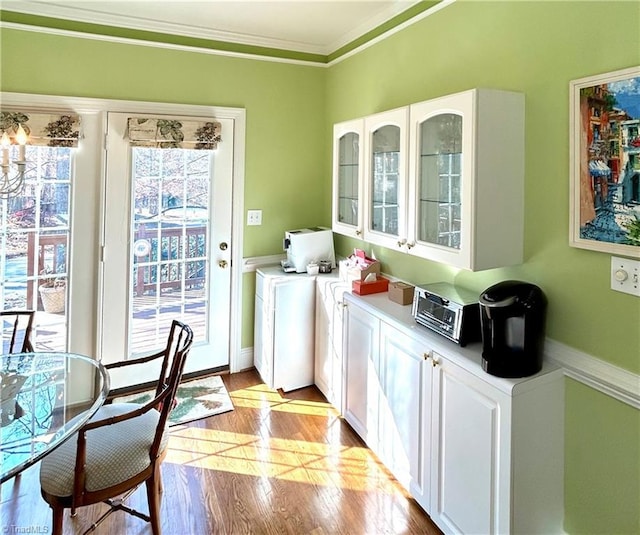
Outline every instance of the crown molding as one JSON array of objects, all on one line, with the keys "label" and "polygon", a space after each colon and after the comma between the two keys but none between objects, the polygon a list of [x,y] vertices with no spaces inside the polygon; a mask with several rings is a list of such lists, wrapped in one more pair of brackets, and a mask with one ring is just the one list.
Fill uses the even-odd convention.
[{"label": "crown molding", "polygon": [[[0,22],[0,27],[11,28],[58,35],[90,38],[98,40],[182,50],[187,50],[211,54],[317,66],[334,64],[375,44],[451,4],[457,0],[437,0],[437,4],[384,31],[380,34],[367,40],[366,35],[423,1],[415,0],[402,5],[396,4],[372,17],[334,42],[324,46],[239,33],[221,31],[190,25],[177,24],[105,13],[45,2],[23,0],[4,7],[7,11],[28,16],[43,17],[65,21],[145,32],[188,39],[197,39],[211,42],[211,46],[200,46],[192,44],[166,43],[159,39],[155,40],[113,36],[108,32],[99,33],[81,29],[70,30],[31,24],[27,21]],[[238,46],[237,50],[219,50],[215,42]],[[325,57],[324,61],[320,58],[304,58],[305,54]],[[246,47],[257,48],[256,52],[246,51]],[[341,48],[348,49],[344,54],[340,53]],[[349,50],[349,43],[354,43],[353,49]],[[281,53],[268,53],[270,49]],[[355,43],[364,37],[362,44]]]},{"label": "crown molding", "polygon": [[393,17],[411,8],[423,0],[413,0],[407,3],[390,5],[387,9],[368,19],[333,42],[325,45],[317,45],[306,42],[264,37],[256,35],[212,29],[193,25],[180,24],[101,12],[90,8],[90,2],[81,8],[64,5],[57,3],[22,0],[23,1],[6,6],[8,10],[25,14],[121,28],[165,34],[237,44],[322,55],[328,55],[373,30]]},{"label": "crown molding", "polygon": [[327,65],[332,66],[380,42],[429,16],[434,14],[456,2],[458,0],[441,0],[439,3],[384,32],[378,36],[368,40],[362,44],[340,55],[334,59],[330,59]]},{"label": "crown molding", "polygon": [[[326,61],[320,61],[313,59],[302,59],[286,56],[287,50],[281,50],[285,55],[281,56],[269,54],[268,50],[252,52],[242,52],[231,50],[223,50],[212,47],[196,46],[192,44],[182,44],[153,41],[130,37],[121,37],[87,31],[62,29],[17,22],[9,22],[0,20],[0,28],[11,29],[30,32],[124,44],[142,46],[238,58],[281,63],[319,67],[330,67],[382,41],[388,37],[435,13],[454,3],[457,0],[441,0],[438,4],[412,17],[404,22],[357,46],[333,59],[326,57]],[[239,46],[248,46],[239,43],[235,43]],[[291,56],[295,55],[295,51],[291,51]]]},{"label": "crown molding", "polygon": [[178,44],[106,35],[77,31],[52,28],[0,21],[0,29],[2,28],[67,37],[141,46],[189,52],[262,61],[320,67],[327,67],[328,63],[309,60],[305,60],[254,53],[232,51]]},{"label": "crown molding", "polygon": [[214,30],[199,26],[187,25],[113,14],[92,10],[88,6],[92,3],[88,3],[81,9],[54,3],[36,2],[25,0],[5,6],[6,10],[36,16],[41,16],[84,23],[101,25],[187,37],[260,47],[272,48],[314,54],[327,55],[326,47],[306,43],[219,30]]},{"label": "crown molding", "polygon": [[423,0],[413,0],[402,5],[398,4],[390,5],[387,9],[368,19],[333,42],[324,47],[324,54],[329,55],[341,48],[358,39],[367,33],[377,28],[399,14],[410,9]]}]

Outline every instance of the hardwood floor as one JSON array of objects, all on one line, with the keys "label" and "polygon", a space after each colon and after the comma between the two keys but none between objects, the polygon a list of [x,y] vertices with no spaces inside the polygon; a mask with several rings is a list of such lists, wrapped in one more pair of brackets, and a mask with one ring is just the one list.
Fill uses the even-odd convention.
[{"label": "hardwood floor", "polygon": [[[235,408],[230,412],[172,428],[168,455],[162,467],[164,490],[161,512],[164,535],[245,534],[354,534],[404,533],[436,535],[441,533],[417,504],[412,500],[323,397],[314,386],[283,395],[267,388],[255,371],[223,376]],[[51,512],[40,496],[38,477],[40,468],[36,465],[17,478],[2,485],[1,494],[0,529],[1,533],[51,533]],[[115,512],[94,532],[98,535],[151,534],[150,525],[123,512]],[[107,508],[103,504],[79,509],[76,519],[65,513],[65,534],[82,533]],[[145,492],[141,487],[127,502],[136,508],[147,512]]]}]

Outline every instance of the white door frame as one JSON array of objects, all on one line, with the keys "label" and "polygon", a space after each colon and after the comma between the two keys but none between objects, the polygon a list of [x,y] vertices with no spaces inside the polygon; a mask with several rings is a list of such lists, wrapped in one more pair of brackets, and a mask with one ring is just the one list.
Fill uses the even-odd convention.
[{"label": "white door frame", "polygon": [[[89,123],[102,122],[101,135],[96,141],[101,150],[90,147],[85,158],[81,158],[84,179],[94,177],[94,188],[99,188],[100,202],[100,212],[93,221],[87,222],[76,216],[71,229],[72,239],[71,250],[84,249],[89,243],[96,259],[101,257],[103,241],[102,212],[104,208],[105,157],[106,113],[110,112],[173,115],[207,116],[234,120],[232,185],[233,191],[231,264],[230,343],[229,367],[231,373],[241,371],[242,285],[242,270],[245,155],[246,110],[242,108],[162,103],[154,103],[62,96],[52,96],[21,93],[1,92],[0,97],[4,107],[21,107],[25,109],[53,110],[57,111],[66,110],[90,117]],[[91,301],[97,303],[95,310],[87,311],[81,327],[73,327],[72,322],[73,316],[69,317],[70,333],[70,350],[75,351],[99,358],[99,341],[102,335],[99,328],[99,311],[102,303],[98,300],[102,292],[102,274],[87,279],[97,281],[94,288],[85,289],[97,298]],[[77,184],[73,187],[74,205],[88,193],[88,182],[76,180]],[[72,296],[70,306],[73,315],[74,301],[78,300],[77,308],[82,308],[82,300],[86,301],[85,292],[76,292],[76,300]],[[79,273],[86,270],[86,265],[71,269],[72,284],[80,278]],[[94,236],[87,236],[86,225],[98,232],[100,238],[96,241]],[[92,128],[84,134],[86,143],[98,128]],[[79,227],[85,226],[85,231],[81,233]]]}]

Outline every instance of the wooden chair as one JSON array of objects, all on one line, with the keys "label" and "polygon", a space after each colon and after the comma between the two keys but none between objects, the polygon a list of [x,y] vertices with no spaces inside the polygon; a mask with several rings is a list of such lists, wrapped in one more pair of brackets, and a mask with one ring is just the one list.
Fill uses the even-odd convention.
[{"label": "wooden chair", "polygon": [[[53,510],[53,535],[62,535],[64,508],[70,508],[73,516],[77,507],[104,502],[111,507],[86,532],[92,531],[114,510],[122,510],[150,522],[153,535],[161,534],[160,512],[161,476],[160,465],[165,456],[168,440],[167,421],[193,339],[193,334],[189,326],[173,320],[165,350],[146,357],[105,366],[111,368],[145,363],[162,358],[161,368],[154,399],[143,405],[128,403],[115,403],[101,407],[90,421],[81,428],[77,434],[44,458],[41,463],[40,478],[42,496]],[[146,484],[149,515],[143,514],[124,505],[124,500],[142,484]]]},{"label": "wooden chair", "polygon": [[[3,334],[2,341],[2,345],[0,348],[0,353],[20,353],[33,352],[34,350],[31,340],[31,334],[35,313],[33,310],[7,310],[5,311],[0,311],[0,328]],[[10,334],[10,338],[5,341],[4,334]],[[8,330],[6,326],[8,323]]]}]

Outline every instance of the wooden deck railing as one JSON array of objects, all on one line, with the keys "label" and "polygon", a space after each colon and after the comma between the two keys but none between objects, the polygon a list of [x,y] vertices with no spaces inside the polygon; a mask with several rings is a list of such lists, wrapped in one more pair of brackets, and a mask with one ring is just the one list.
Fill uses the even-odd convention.
[{"label": "wooden deck railing", "polygon": [[[38,238],[37,263],[37,271],[35,271],[36,237],[35,233],[28,233],[27,256],[27,301],[29,307],[33,301],[34,292],[39,284],[37,276],[43,273],[45,269],[50,273],[57,274],[61,271],[60,276],[65,276],[66,272],[66,268],[65,263],[59,260],[66,259],[67,243],[67,234],[40,234]],[[39,295],[38,297],[38,310],[42,309]]]},{"label": "wooden deck railing", "polygon": [[[183,228],[162,228],[159,235],[157,228],[147,228],[142,223],[135,234],[135,240],[145,240],[150,243],[149,253],[135,258],[136,278],[134,290],[134,296],[141,296],[148,292],[154,292],[159,288],[160,292],[168,288],[179,289],[183,287],[187,289],[201,286],[206,282],[205,271],[207,249],[207,234],[205,226],[193,227],[185,227],[185,242],[182,241]],[[184,283],[182,275],[183,269],[188,271],[184,275]]]},{"label": "wooden deck railing", "polygon": [[[206,281],[205,270],[207,250],[207,228],[203,226],[186,228],[186,241],[182,243],[183,228],[162,228],[159,235],[157,228],[148,228],[142,223],[135,234],[134,241],[145,240],[150,243],[149,254],[133,258],[136,271],[136,277],[133,296],[140,296],[158,289],[158,277],[160,278],[159,291],[169,288],[177,289],[182,287],[183,281],[181,270],[185,269],[184,283],[185,289],[202,286]],[[28,303],[33,303],[34,292],[38,284],[38,276],[46,269],[54,274],[66,270],[60,259],[66,259],[67,234],[40,234],[38,241],[38,246],[36,251],[36,233],[30,233],[28,237],[27,266],[27,295]],[[36,254],[38,259],[36,272],[34,259]],[[38,295],[38,309],[41,309]],[[182,247],[186,247],[183,257]]]}]

